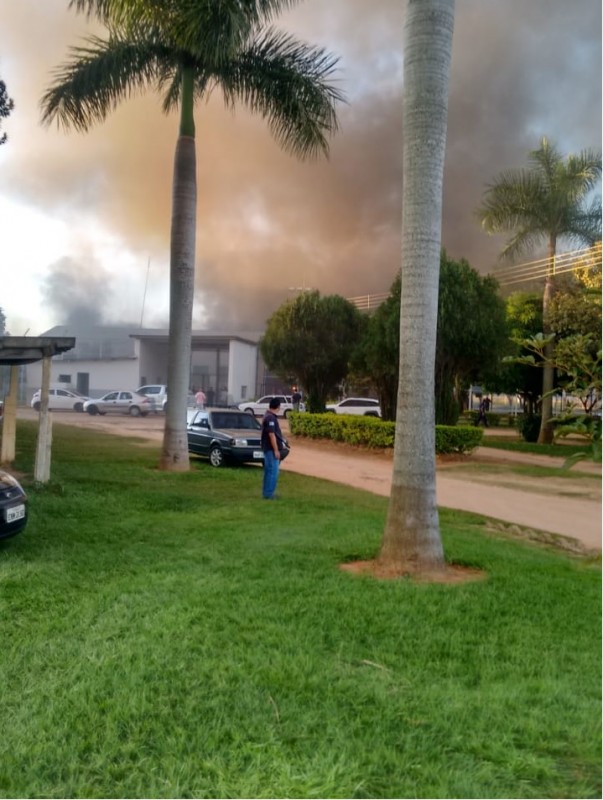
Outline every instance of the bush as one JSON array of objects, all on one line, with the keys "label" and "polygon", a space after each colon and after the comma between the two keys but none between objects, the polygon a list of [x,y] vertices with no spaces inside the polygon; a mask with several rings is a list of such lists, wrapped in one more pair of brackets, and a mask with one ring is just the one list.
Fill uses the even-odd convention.
[{"label": "bush", "polygon": [[538,439],[541,423],[541,415],[529,414],[523,414],[518,420],[517,426],[520,434],[525,441],[535,443]]},{"label": "bush", "polygon": [[[291,434],[317,439],[328,439],[371,448],[390,448],[394,446],[395,423],[372,417],[348,416],[332,414],[291,413],[288,418]],[[479,428],[436,425],[436,454],[470,453],[481,441],[483,433]]]}]

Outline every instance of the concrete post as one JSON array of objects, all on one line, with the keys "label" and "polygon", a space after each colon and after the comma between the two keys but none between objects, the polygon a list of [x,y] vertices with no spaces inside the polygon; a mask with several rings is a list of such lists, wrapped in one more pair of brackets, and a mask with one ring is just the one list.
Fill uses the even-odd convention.
[{"label": "concrete post", "polygon": [[51,357],[44,357],[42,364],[42,381],[40,402],[39,423],[36,457],[34,472],[34,481],[41,483],[47,483],[50,478],[51,452],[52,438],[52,418],[49,409],[49,389],[50,381],[51,361]]}]

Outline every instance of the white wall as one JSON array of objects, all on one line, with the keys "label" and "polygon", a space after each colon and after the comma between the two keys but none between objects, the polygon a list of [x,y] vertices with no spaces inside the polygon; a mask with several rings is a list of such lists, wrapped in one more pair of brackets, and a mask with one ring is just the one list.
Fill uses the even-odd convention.
[{"label": "white wall", "polygon": [[[51,364],[51,375],[50,380],[53,385],[59,383],[59,375],[71,375],[71,381],[67,385],[75,389],[77,385],[77,373],[89,373],[89,392],[91,396],[98,397],[114,389],[134,390],[139,386],[139,363],[137,359],[118,359],[107,361],[92,360],[72,361],[58,360],[52,359]],[[26,365],[26,402],[29,403],[33,394],[41,385],[42,361]]]},{"label": "white wall", "polygon": [[[257,346],[236,340],[231,340],[229,346],[228,392],[232,398],[232,402],[236,404],[246,399],[254,399],[256,395]],[[243,387],[247,387],[246,396],[242,396]]]},{"label": "white wall", "polygon": [[142,340],[137,340],[137,349],[140,355],[139,370],[140,382],[135,385],[138,386],[143,383],[150,384],[167,384],[168,347],[167,343],[162,343],[154,342],[151,344]]}]

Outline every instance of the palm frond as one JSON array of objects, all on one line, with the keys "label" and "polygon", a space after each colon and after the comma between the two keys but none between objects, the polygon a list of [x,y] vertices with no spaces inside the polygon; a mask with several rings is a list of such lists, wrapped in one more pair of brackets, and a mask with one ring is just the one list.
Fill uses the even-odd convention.
[{"label": "palm frond", "polygon": [[338,59],[323,49],[309,46],[288,35],[269,29],[256,36],[236,59],[225,65],[215,76],[223,91],[227,106],[232,107],[237,99],[242,100],[251,110],[266,119],[275,138],[283,148],[301,157],[314,156],[320,151],[329,152],[327,135],[337,131],[336,103],[344,101],[344,94],[329,82],[337,67]]},{"label": "palm frond", "polygon": [[103,121],[111,110],[122,100],[156,80],[158,76],[158,63],[162,64],[163,73],[174,63],[171,51],[154,42],[141,42],[122,39],[115,37],[105,40],[95,37],[91,37],[86,40],[86,46],[72,48],[70,60],[56,70],[53,83],[41,99],[42,122],[49,125],[54,119],[65,128],[72,127],[79,131],[87,131],[94,122]]}]

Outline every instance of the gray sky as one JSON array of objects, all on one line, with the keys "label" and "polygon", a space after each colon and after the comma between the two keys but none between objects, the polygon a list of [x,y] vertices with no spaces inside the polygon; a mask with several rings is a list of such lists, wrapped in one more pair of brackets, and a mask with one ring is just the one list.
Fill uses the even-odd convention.
[{"label": "gray sky", "polygon": [[[302,285],[349,296],[387,291],[400,265],[402,114],[402,0],[308,0],[279,19],[278,26],[341,55],[337,80],[349,100],[340,110],[341,132],[332,140],[330,159],[303,164],[278,150],[261,119],[226,111],[218,94],[197,109],[198,213],[195,327],[258,329],[277,306]],[[144,324],[155,327],[167,324],[171,172],[178,120],[162,115],[159,98],[152,93],[123,105],[104,123],[85,135],[40,127],[39,101],[53,71],[91,27],[67,8],[67,0],[1,0],[0,72],[17,107],[3,126],[10,139],[0,150],[0,215],[3,237],[3,274],[11,273],[10,287],[0,299],[11,333],[36,332],[76,317],[98,322],[140,323],[145,289]],[[601,146],[601,9],[599,0],[457,0],[445,183],[443,243],[453,257],[464,257],[483,274],[494,270],[501,241],[484,235],[472,215],[488,182],[502,169],[520,166],[545,134],[566,153]]]}]

